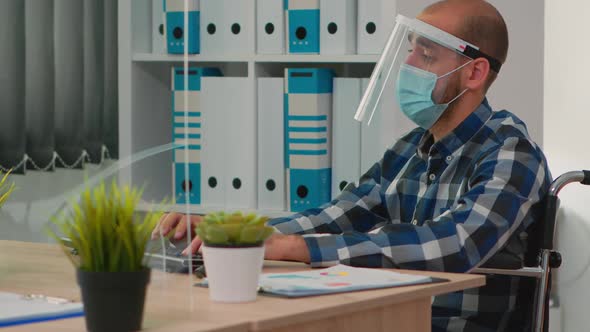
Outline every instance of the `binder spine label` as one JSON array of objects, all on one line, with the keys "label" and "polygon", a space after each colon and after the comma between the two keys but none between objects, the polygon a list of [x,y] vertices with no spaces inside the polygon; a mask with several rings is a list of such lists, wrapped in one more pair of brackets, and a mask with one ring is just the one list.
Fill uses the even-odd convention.
[{"label": "binder spine label", "polygon": [[173,54],[183,54],[187,35],[188,33],[188,53],[192,54],[196,54],[200,53],[200,13],[198,0],[185,0],[190,2],[188,16],[188,27],[184,27],[184,5],[182,1],[172,0],[164,0],[164,6],[166,26],[166,48],[168,53]]},{"label": "binder spine label", "polygon": [[302,0],[294,1],[292,0],[285,3],[286,13],[285,17],[287,30],[287,48],[289,53],[308,54],[316,54],[320,52],[320,9],[318,0]]},{"label": "binder spine label", "polygon": [[300,212],[310,208],[313,208],[330,201],[331,169],[318,169],[314,170],[294,169],[289,169],[288,174],[290,187],[288,187],[290,210],[294,212]]}]

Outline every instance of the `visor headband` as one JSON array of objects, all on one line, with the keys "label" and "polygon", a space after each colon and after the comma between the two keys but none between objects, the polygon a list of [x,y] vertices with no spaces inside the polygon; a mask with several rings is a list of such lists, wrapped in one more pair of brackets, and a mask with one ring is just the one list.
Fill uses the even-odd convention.
[{"label": "visor headband", "polygon": [[497,73],[499,73],[502,63],[498,60],[477,49],[474,48],[469,45],[467,45],[462,53],[462,54],[473,59],[480,58],[485,58],[489,62],[491,70]]},{"label": "visor headband", "polygon": [[478,47],[463,40],[447,32],[417,19],[410,19],[402,15],[399,15],[395,18],[398,24],[407,26],[410,29],[422,35],[431,39],[436,42],[472,59],[480,58],[484,58],[490,63],[490,69],[497,73],[499,73],[502,63],[498,60],[480,51]]}]

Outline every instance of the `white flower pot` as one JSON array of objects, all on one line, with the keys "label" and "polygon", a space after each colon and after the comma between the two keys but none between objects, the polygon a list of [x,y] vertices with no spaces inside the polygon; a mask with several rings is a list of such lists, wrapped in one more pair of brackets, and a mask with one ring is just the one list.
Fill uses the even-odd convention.
[{"label": "white flower pot", "polygon": [[203,254],[205,267],[209,286],[209,295],[211,300],[221,302],[250,302],[256,300],[259,277],[262,270],[264,255],[264,246],[240,248],[238,247],[210,247],[203,244]]}]

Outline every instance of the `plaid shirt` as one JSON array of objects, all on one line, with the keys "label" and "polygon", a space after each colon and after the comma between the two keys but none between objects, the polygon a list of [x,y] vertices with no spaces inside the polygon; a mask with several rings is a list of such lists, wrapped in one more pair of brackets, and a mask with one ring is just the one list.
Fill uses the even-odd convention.
[{"label": "plaid shirt", "polygon": [[[405,135],[386,151],[382,159],[360,178],[358,186],[350,183],[337,198],[326,204],[286,218],[273,219],[270,223],[282,234],[302,234],[310,251],[311,265],[315,267],[333,265],[339,263],[355,266],[396,268],[454,272],[469,272],[500,251],[522,258],[526,246],[525,231],[539,216],[539,205],[535,205],[545,194],[550,184],[551,178],[543,153],[531,139],[523,122],[508,111],[493,112],[486,100],[447,136],[436,143],[428,131],[418,128]],[[489,276],[484,287],[435,297],[432,305],[433,331],[506,331],[515,311],[515,297],[520,281],[519,277]]]}]

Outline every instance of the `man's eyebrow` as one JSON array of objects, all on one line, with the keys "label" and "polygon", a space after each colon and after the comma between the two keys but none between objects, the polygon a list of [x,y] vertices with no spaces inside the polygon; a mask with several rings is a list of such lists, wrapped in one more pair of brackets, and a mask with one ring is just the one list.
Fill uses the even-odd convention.
[{"label": "man's eyebrow", "polygon": [[408,35],[408,41],[412,44],[416,44],[422,47],[423,48],[430,49],[434,49],[436,44],[436,43],[432,41],[427,38],[420,35],[414,32],[410,32]]},{"label": "man's eyebrow", "polygon": [[428,39],[419,35],[417,35],[415,39],[416,44],[420,45],[421,47],[429,49],[433,49],[435,45],[435,43]]}]

